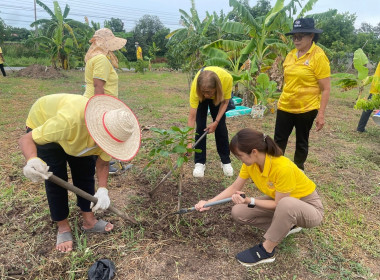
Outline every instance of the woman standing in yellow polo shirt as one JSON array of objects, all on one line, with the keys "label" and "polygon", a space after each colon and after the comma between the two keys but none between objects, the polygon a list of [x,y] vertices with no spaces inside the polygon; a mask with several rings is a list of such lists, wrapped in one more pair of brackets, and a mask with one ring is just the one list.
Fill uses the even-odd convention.
[{"label": "woman standing in yellow polo shirt", "polygon": [[[323,218],[323,206],[316,190],[316,185],[290,160],[282,155],[282,151],[269,136],[249,128],[245,128],[237,133],[230,142],[230,150],[243,164],[238,177],[232,185],[210,200],[198,202],[194,207],[201,212],[209,209],[202,207],[207,203],[226,198],[231,197],[235,205],[232,209],[232,217],[239,223],[252,225],[266,231],[264,236],[265,241],[236,255],[237,260],[245,266],[253,266],[261,263],[274,262],[275,247],[288,235],[300,231],[302,227],[311,228],[319,225]],[[240,193],[249,177],[264,195],[259,197],[241,198]]]},{"label": "woman standing in yellow polo shirt", "polygon": [[[103,28],[96,31],[90,41],[92,43],[85,57],[86,66],[85,69],[85,74],[86,90],[84,94],[85,97],[90,98],[97,94],[105,94],[118,97],[118,75],[115,70],[118,66],[118,60],[113,52],[124,47],[127,41],[126,39],[115,37],[111,30],[107,28]],[[119,170],[110,164],[108,173],[113,174]]]},{"label": "woman standing in yellow polo shirt", "polygon": [[322,49],[316,45],[319,35],[323,31],[314,28],[314,20],[311,18],[302,18],[294,21],[293,30],[285,35],[293,35],[293,41],[296,48],[291,51],[287,56],[283,64],[284,70],[284,84],[283,91],[278,102],[278,108],[276,120],[274,139],[284,153],[287,145],[288,139],[294,127],[296,130],[296,148],[294,156],[294,162],[300,169],[304,170],[304,163],[307,159],[309,142],[309,134],[315,118],[317,131],[323,128],[325,121],[324,116],[330,93],[330,70],[329,61]]},{"label": "woman standing in yellow polo shirt", "polygon": [[86,90],[84,94],[85,97],[90,98],[96,94],[106,94],[118,97],[118,76],[115,70],[118,66],[118,59],[112,52],[124,47],[127,41],[126,39],[115,37],[111,30],[107,28],[103,28],[96,31],[90,41],[92,44],[86,54],[85,59],[86,64],[85,71]]}]

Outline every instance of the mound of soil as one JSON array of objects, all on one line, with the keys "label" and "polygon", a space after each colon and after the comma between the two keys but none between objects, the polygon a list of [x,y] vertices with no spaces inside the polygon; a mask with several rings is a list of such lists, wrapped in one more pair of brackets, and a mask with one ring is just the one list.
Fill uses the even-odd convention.
[{"label": "mound of soil", "polygon": [[48,79],[61,78],[66,76],[58,70],[52,67],[34,64],[19,71],[16,74],[17,77],[24,77],[42,79]]}]

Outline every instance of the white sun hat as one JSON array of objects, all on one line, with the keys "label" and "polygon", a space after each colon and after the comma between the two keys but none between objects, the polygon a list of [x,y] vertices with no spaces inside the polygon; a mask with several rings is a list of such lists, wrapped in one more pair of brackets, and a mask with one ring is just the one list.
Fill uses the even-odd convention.
[{"label": "white sun hat", "polygon": [[128,161],[135,157],[140,147],[141,141],[141,132],[139,123],[136,116],[128,106],[123,102],[115,97],[103,94],[99,95],[95,95],[88,100],[85,111],[85,120],[88,131],[93,139],[101,149],[114,158],[123,161]]}]

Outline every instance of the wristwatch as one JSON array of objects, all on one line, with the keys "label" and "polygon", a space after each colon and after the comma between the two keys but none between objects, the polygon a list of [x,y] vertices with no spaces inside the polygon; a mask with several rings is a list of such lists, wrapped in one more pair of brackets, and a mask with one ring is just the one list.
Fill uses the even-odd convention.
[{"label": "wristwatch", "polygon": [[251,201],[248,205],[249,208],[254,208],[255,206],[255,198],[251,197],[251,199],[250,197]]}]

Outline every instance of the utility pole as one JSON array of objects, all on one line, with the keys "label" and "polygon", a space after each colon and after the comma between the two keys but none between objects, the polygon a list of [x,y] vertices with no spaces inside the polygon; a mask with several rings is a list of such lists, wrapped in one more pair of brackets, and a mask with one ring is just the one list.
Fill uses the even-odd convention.
[{"label": "utility pole", "polygon": [[[35,22],[37,20],[36,5],[36,0],[34,0],[34,10]],[[37,36],[37,25],[35,25],[35,36]]]}]

